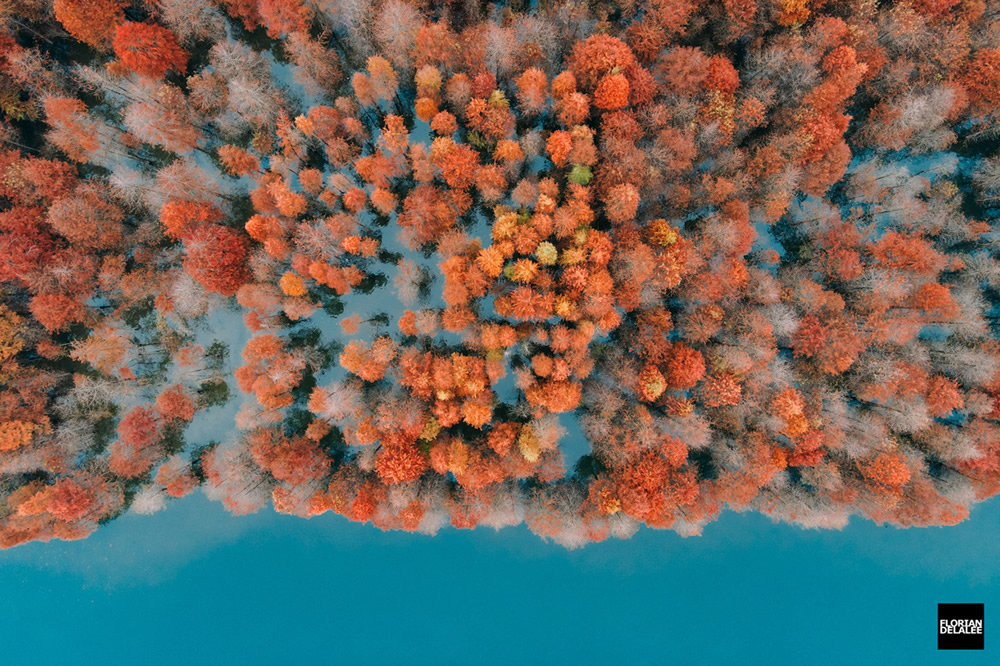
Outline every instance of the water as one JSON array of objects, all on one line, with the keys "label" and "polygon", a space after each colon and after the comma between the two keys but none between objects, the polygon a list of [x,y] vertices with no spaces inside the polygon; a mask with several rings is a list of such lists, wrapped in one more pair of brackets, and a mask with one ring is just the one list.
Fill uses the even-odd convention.
[{"label": "water", "polygon": [[437,537],[384,532],[328,514],[309,520],[263,512],[236,519],[197,493],[152,516],[125,515],[84,541],[35,543],[0,553],[0,664],[96,664],[458,664],[877,663],[996,663],[996,630],[988,631],[986,652],[936,652],[936,603],[941,602],[986,602],[987,625],[1000,605],[1000,501],[975,507],[970,520],[955,527],[901,530],[855,521],[842,532],[812,531],[771,523],[765,516],[727,513],[700,537],[683,539],[672,533],[643,530],[629,541],[613,541],[570,552],[540,541],[524,529],[443,530]]}]

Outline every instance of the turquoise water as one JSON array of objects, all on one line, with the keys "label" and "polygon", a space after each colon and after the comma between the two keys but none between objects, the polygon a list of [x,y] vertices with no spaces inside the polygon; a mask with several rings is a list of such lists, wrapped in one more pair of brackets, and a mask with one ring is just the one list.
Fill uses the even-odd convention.
[{"label": "turquoise water", "polygon": [[[726,514],[701,537],[683,539],[671,533],[642,530],[631,541],[614,541],[571,552],[540,541],[524,529],[443,531],[436,537],[383,532],[329,515],[307,520],[265,512],[237,519],[199,494],[179,501],[154,516],[125,515],[85,541],[37,543],[0,553],[0,662],[4,664],[170,664],[629,664],[706,663],[795,664],[997,663],[997,610],[1000,606],[1000,501],[977,506],[968,522],[952,528],[898,530],[855,521],[842,532],[805,531],[753,515]],[[936,604],[940,602],[986,602],[986,652],[936,652]]]}]

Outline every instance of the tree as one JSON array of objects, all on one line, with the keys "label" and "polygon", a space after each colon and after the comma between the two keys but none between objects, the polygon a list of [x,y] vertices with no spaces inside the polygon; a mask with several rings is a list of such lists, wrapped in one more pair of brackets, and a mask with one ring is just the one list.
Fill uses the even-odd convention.
[{"label": "tree", "polygon": [[98,124],[88,116],[86,106],[78,99],[49,95],[44,98],[43,107],[51,129],[49,136],[50,140],[66,153],[69,158],[78,162],[87,162],[90,156],[96,153],[101,147]]},{"label": "tree", "polygon": [[215,41],[225,36],[226,22],[222,13],[216,5],[208,0],[159,0],[158,5],[161,18],[165,25],[171,29],[183,43],[189,44],[200,40],[207,41]]},{"label": "tree", "polygon": [[305,32],[293,32],[289,37],[286,43],[296,67],[295,79],[310,93],[317,94],[324,91],[330,93],[335,91],[343,78],[339,57],[335,51],[325,48],[318,42],[310,39]]},{"label": "tree", "polygon": [[94,493],[83,487],[73,479],[62,479],[47,489],[47,511],[59,520],[70,522],[82,519],[93,511],[96,504]]},{"label": "tree", "polygon": [[663,394],[666,388],[665,380],[662,374],[656,366],[652,365],[646,365],[643,369],[639,376],[639,395],[642,400],[649,402],[654,401]]},{"label": "tree", "polygon": [[96,48],[106,48],[110,45],[115,27],[124,21],[124,9],[130,4],[124,0],[54,0],[53,7],[57,19],[73,37]]},{"label": "tree", "polygon": [[518,91],[518,102],[523,111],[531,113],[537,113],[545,106],[547,99],[547,80],[544,72],[537,68],[528,68],[515,81]]},{"label": "tree", "polygon": [[109,249],[118,245],[122,239],[123,224],[125,216],[120,207],[110,200],[109,192],[104,188],[87,183],[79,186],[72,195],[63,197],[55,201],[49,208],[46,221],[53,229],[71,242],[80,246],[96,250]]},{"label": "tree", "polygon": [[376,460],[376,470],[380,479],[387,484],[396,484],[418,480],[429,467],[428,459],[415,444],[402,443],[388,445],[381,449]]},{"label": "tree", "polygon": [[1000,105],[1000,52],[1000,48],[984,48],[976,51],[970,60],[966,68],[963,83],[968,91],[970,100],[974,107],[982,111],[988,112]]},{"label": "tree", "polygon": [[637,69],[637,62],[634,55],[627,45],[619,39],[606,34],[595,34],[575,44],[569,60],[569,65],[578,85],[585,91],[591,91],[595,89],[602,78],[614,69],[626,73]]},{"label": "tree", "polygon": [[269,412],[272,421],[278,416],[275,412],[292,404],[293,400],[291,392],[300,382],[307,363],[301,354],[287,351],[281,338],[273,334],[263,334],[251,338],[242,353],[245,364],[237,369],[235,375],[241,390],[253,393],[262,407]]},{"label": "tree", "polygon": [[127,68],[141,75],[156,79],[161,79],[170,70],[183,74],[187,67],[188,54],[180,45],[174,33],[159,25],[148,23],[124,22],[116,28],[112,42],[112,46],[116,55]]},{"label": "tree", "polygon": [[17,206],[0,213],[0,280],[25,282],[28,275],[32,270],[46,261],[54,251],[54,241],[43,227],[43,209],[36,207],[23,207]]},{"label": "tree", "polygon": [[561,130],[556,130],[550,135],[546,142],[546,148],[549,155],[556,167],[565,165],[572,149],[572,137],[568,132]]},{"label": "tree", "polygon": [[155,100],[138,102],[129,105],[124,116],[124,124],[134,136],[145,142],[163,147],[167,150],[181,154],[194,151],[204,139],[203,133],[194,125],[186,97],[179,89],[171,85],[164,85],[157,88]]},{"label": "tree", "polygon": [[111,445],[109,459],[109,465],[115,474],[128,478],[138,477],[149,471],[162,455],[160,444],[162,439],[161,422],[155,409],[150,406],[139,406],[129,411],[122,419],[118,427],[119,439]]},{"label": "tree", "polygon": [[325,477],[330,464],[329,458],[317,447],[316,442],[304,437],[288,439],[273,428],[258,428],[248,434],[249,449],[254,462],[270,473],[275,479],[296,487]]},{"label": "tree", "polygon": [[19,205],[46,205],[70,193],[77,184],[76,170],[73,165],[59,160],[51,160],[34,157],[23,157],[14,151],[10,151],[0,161],[2,173],[0,180],[0,189],[5,197]]},{"label": "tree", "polygon": [[629,183],[624,183],[611,188],[605,200],[605,211],[609,219],[614,223],[624,223],[635,217],[640,201],[639,193],[636,187]]},{"label": "tree", "polygon": [[672,348],[668,355],[665,379],[671,388],[682,390],[693,388],[705,375],[705,364],[703,354],[683,343],[676,343]]},{"label": "tree", "polygon": [[598,109],[614,110],[626,107],[629,103],[629,83],[624,74],[619,73],[604,76],[599,82],[594,92],[594,104]]},{"label": "tree", "polygon": [[884,453],[871,458],[857,461],[857,466],[865,480],[873,488],[880,491],[892,491],[906,484],[910,479],[911,473],[903,458],[897,453]]},{"label": "tree", "polygon": [[89,364],[103,374],[110,375],[127,366],[132,352],[131,343],[122,333],[111,326],[105,326],[93,330],[87,338],[74,341],[70,356],[75,360]]},{"label": "tree", "polygon": [[165,203],[160,210],[160,220],[164,228],[166,235],[174,239],[182,240],[191,234],[197,229],[203,226],[220,222],[225,218],[224,214],[213,205],[208,203],[183,200],[176,200]]},{"label": "tree", "polygon": [[192,231],[184,240],[185,254],[184,269],[208,290],[227,296],[235,295],[238,290],[250,278],[245,261],[250,247],[247,239],[229,228],[214,224],[207,224]]},{"label": "tree", "polygon": [[182,385],[175,384],[162,391],[156,400],[156,409],[160,417],[168,423],[177,421],[188,422],[192,420],[196,410],[194,402],[188,392]]},{"label": "tree", "polygon": [[361,341],[354,340],[347,344],[340,356],[340,365],[368,383],[377,381],[383,377],[389,364],[395,356],[396,352],[395,344],[389,338],[381,337],[375,340],[369,345]]},{"label": "tree", "polygon": [[373,56],[368,59],[367,64],[367,68],[371,83],[373,93],[376,99],[381,100],[390,100],[395,96],[398,85],[398,77],[390,62],[380,56]]},{"label": "tree", "polygon": [[742,397],[743,387],[735,376],[729,371],[710,375],[702,387],[705,405],[709,407],[720,407],[738,404]]},{"label": "tree", "polygon": [[247,151],[236,146],[228,145],[219,146],[218,152],[220,160],[224,168],[233,176],[241,176],[250,175],[261,171],[260,163],[256,157]]},{"label": "tree", "polygon": [[83,319],[85,312],[84,304],[79,300],[68,295],[60,293],[37,294],[31,298],[29,306],[32,316],[50,332],[59,332],[64,330],[74,323]]},{"label": "tree", "polygon": [[310,16],[309,9],[298,0],[261,0],[258,4],[258,9],[261,20],[267,29],[268,37],[279,38],[291,34],[307,33]]},{"label": "tree", "polygon": [[198,487],[199,481],[194,475],[187,460],[180,456],[174,454],[157,470],[154,480],[156,484],[163,486],[167,495],[177,498],[185,496]]}]

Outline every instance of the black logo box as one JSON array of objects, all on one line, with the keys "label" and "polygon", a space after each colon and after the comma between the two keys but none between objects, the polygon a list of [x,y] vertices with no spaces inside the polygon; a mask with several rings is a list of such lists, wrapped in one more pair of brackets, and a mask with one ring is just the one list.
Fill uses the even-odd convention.
[{"label": "black logo box", "polygon": [[985,638],[984,603],[940,603],[938,607],[938,650],[983,650]]}]

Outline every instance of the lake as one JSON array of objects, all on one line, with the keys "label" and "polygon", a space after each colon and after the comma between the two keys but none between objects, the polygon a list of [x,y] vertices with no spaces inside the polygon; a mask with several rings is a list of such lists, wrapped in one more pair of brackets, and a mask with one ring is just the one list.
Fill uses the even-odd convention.
[{"label": "lake", "polygon": [[0,553],[0,635],[4,664],[287,664],[698,663],[986,663],[995,631],[988,632],[986,652],[936,652],[936,604],[940,602],[986,602],[988,621],[1000,597],[1000,501],[976,506],[969,521],[954,527],[900,530],[855,520],[843,531],[811,531],[774,523],[761,515],[726,513],[701,536],[683,539],[671,532],[641,531],[629,541],[610,541],[571,552],[543,542],[524,529],[460,531],[446,528],[437,537],[385,532],[329,514],[308,520],[263,511],[247,517],[230,517],[221,506],[196,493],[151,516],[126,515],[81,542],[34,543]]}]

